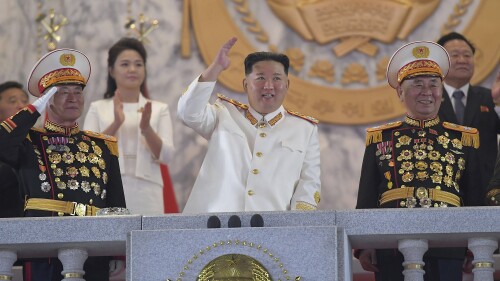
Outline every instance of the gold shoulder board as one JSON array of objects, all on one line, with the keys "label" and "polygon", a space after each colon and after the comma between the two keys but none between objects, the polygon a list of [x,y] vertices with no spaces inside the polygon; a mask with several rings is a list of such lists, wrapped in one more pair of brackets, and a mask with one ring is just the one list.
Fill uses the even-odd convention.
[{"label": "gold shoulder board", "polygon": [[113,136],[108,135],[100,133],[87,130],[83,130],[84,134],[90,137],[106,140],[106,141],[117,142],[117,139]]},{"label": "gold shoulder board", "polygon": [[313,117],[301,114],[297,112],[286,109],[286,111],[290,114],[298,117],[317,125],[319,122],[319,120]]},{"label": "gold shoulder board", "polygon": [[462,140],[462,145],[477,148],[479,148],[480,144],[479,137],[479,133],[477,129],[472,127],[468,127],[448,122],[443,122],[443,127],[451,130],[458,131],[462,133],[461,142]]},{"label": "gold shoulder board", "polygon": [[367,131],[366,140],[366,146],[370,145],[372,143],[377,143],[382,141],[382,131],[389,129],[396,128],[402,125],[404,123],[401,121],[395,121],[397,122],[393,122],[378,126],[369,128],[365,131]]},{"label": "gold shoulder board", "polygon": [[117,141],[117,139],[113,136],[108,135],[90,131],[86,130],[84,130],[84,134],[90,137],[101,139],[103,140],[110,151],[111,154],[117,157],[119,156]]},{"label": "gold shoulder board", "polygon": [[231,99],[223,95],[218,93],[217,96],[220,99],[227,102],[232,104],[240,108],[245,110],[248,109],[248,105],[242,103],[233,99]]}]

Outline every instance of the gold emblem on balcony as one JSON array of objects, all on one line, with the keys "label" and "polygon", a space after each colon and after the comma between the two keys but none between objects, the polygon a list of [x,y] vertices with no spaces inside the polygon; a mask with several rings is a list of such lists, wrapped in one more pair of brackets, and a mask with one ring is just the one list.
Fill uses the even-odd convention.
[{"label": "gold emblem on balcony", "polygon": [[264,266],[260,262],[249,256],[238,254],[229,254],[218,257],[207,264],[198,275],[197,281],[206,281],[217,280],[232,281],[230,280],[239,281],[243,281],[247,280],[252,281],[271,281],[272,279],[270,274]]}]

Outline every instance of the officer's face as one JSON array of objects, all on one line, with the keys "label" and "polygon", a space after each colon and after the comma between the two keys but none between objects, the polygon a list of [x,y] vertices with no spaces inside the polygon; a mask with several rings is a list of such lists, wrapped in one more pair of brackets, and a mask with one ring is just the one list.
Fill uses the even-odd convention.
[{"label": "officer's face", "polygon": [[110,74],[115,80],[118,88],[123,90],[128,89],[135,91],[139,91],[142,84],[145,78],[145,65],[143,60],[141,56],[137,51],[133,50],[124,50],[118,55],[116,60],[113,66],[110,70]]},{"label": "officer's face", "polygon": [[22,90],[18,88],[10,88],[0,93],[0,121],[2,121],[16,113],[28,104],[29,100],[27,94]]},{"label": "officer's face", "polygon": [[447,75],[446,79],[447,83],[448,81],[456,87],[460,87],[464,85],[469,82],[473,75],[474,71],[474,55],[471,49],[465,41],[457,39],[451,40],[445,43],[443,47],[449,52],[450,58],[451,66]]},{"label": "officer's face", "polygon": [[48,114],[50,120],[58,124],[65,126],[71,126],[75,124],[77,120],[81,115],[83,110],[84,105],[83,88],[81,85],[59,85],[57,93],[53,96],[49,104]]},{"label": "officer's face", "polygon": [[248,96],[250,106],[258,112],[262,114],[266,114],[277,110],[282,104],[288,90],[289,82],[287,75],[285,74],[284,67],[281,63],[272,60],[268,61],[261,61],[254,64],[251,73],[244,78],[243,82],[243,86]]},{"label": "officer's face", "polygon": [[442,80],[438,77],[434,77],[422,76],[404,80],[397,89],[400,99],[406,108],[407,112],[411,117],[422,120],[433,118],[437,116],[442,99]]}]

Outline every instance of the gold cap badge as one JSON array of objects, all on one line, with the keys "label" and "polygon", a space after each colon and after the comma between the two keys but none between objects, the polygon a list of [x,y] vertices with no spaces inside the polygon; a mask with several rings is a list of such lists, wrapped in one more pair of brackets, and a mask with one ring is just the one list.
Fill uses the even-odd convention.
[{"label": "gold cap badge", "polygon": [[414,48],[413,49],[413,56],[418,59],[425,58],[429,57],[429,52],[430,52],[428,47],[424,46],[418,46]]},{"label": "gold cap badge", "polygon": [[61,65],[66,66],[74,66],[75,62],[75,56],[72,54],[62,54],[60,57],[60,61]]}]

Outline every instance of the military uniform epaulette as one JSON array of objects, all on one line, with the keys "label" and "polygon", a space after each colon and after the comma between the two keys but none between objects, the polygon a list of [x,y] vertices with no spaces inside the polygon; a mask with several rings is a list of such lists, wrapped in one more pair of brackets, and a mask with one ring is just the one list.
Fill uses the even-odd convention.
[{"label": "military uniform epaulette", "polygon": [[398,122],[393,122],[378,126],[370,128],[367,129],[366,140],[366,146],[370,145],[372,143],[377,143],[382,141],[382,131],[389,129],[400,127],[403,123],[402,121],[396,121]]},{"label": "military uniform epaulette", "polygon": [[248,109],[248,105],[227,97],[221,94],[217,94],[217,97],[222,100],[230,103],[240,108],[245,110]]},{"label": "military uniform epaulette", "polygon": [[301,114],[297,112],[286,109],[287,112],[292,115],[296,116],[312,123],[317,125],[320,122],[316,118],[309,116]]},{"label": "military uniform epaulette", "polygon": [[117,141],[115,137],[108,135],[95,132],[86,130],[84,130],[83,133],[87,136],[104,140],[105,143],[110,151],[112,155],[119,156]]},{"label": "military uniform epaulette", "polygon": [[443,127],[447,129],[458,131],[462,133],[461,141],[464,146],[468,146],[476,148],[479,148],[480,144],[479,137],[479,133],[477,129],[476,128],[463,126],[456,124],[448,122],[443,122]]},{"label": "military uniform epaulette", "polygon": [[117,142],[117,139],[113,136],[108,135],[100,133],[87,130],[83,130],[84,134],[90,137],[92,137],[102,139],[107,141],[116,142]]}]

